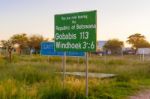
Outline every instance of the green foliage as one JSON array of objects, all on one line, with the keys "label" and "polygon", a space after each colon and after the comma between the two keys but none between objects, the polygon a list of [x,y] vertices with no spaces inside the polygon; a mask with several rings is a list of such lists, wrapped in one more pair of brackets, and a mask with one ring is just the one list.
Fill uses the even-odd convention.
[{"label": "green foliage", "polygon": [[[94,56],[89,57],[89,72],[109,73],[113,73],[117,75],[117,76],[113,78],[105,79],[89,78],[89,96],[90,97],[86,98],[85,93],[85,78],[79,77],[70,76],[66,76],[64,89],[62,83],[62,75],[55,73],[61,70],[61,58],[57,57],[50,57],[50,60],[46,57],[35,55],[31,56],[23,55],[21,56],[14,56],[14,59],[11,64],[4,60],[3,57],[0,57],[0,99],[124,99],[143,88],[148,88],[150,85],[150,78],[149,74],[150,68],[150,63],[147,59],[145,62],[140,62],[136,56],[126,56],[122,57],[116,56],[107,56],[107,61],[105,61],[104,57]],[[78,64],[76,58],[67,58],[67,62],[66,71],[85,71],[84,59]]]},{"label": "green foliage", "polygon": [[26,33],[21,33],[23,34],[17,34],[13,35],[10,39],[13,43],[14,45],[17,44],[19,45],[20,51],[20,55],[22,52],[22,50],[28,47],[27,44],[28,38]]},{"label": "green foliage", "polygon": [[111,60],[106,63],[109,65],[121,65],[126,64],[126,61],[122,60],[112,60],[114,59]]},{"label": "green foliage", "polygon": [[139,33],[135,33],[135,34],[129,36],[127,42],[132,45],[132,47],[136,49],[139,48],[143,48],[150,47],[150,43],[146,40],[145,41],[145,36],[144,36]]},{"label": "green foliage", "polygon": [[23,67],[19,68],[19,70],[14,71],[13,75],[12,73],[13,78],[19,81],[24,81],[29,84],[30,84],[41,81],[43,80],[43,81],[47,79],[48,78],[49,78],[47,73],[44,74],[42,73],[38,70],[37,70],[34,68],[30,66],[25,66],[27,67]]},{"label": "green foliage", "polygon": [[41,35],[33,35],[29,37],[28,40],[28,45],[30,49],[33,48],[37,51],[35,52],[39,52],[40,48],[41,41],[42,42],[48,41],[48,39],[46,39]]},{"label": "green foliage", "polygon": [[123,46],[123,42],[118,40],[119,39],[110,39],[112,40],[108,40],[104,46],[104,47],[106,50],[110,50],[112,53],[113,54],[120,54]]},{"label": "green foliage", "polygon": [[12,41],[8,40],[2,40],[1,43],[3,49],[6,50],[6,55],[5,56],[8,61],[11,62],[12,58],[12,52],[14,48],[13,43]]},{"label": "green foliage", "polygon": [[36,52],[39,53],[40,47],[41,42],[48,41],[47,37],[46,39],[41,35],[37,35],[27,36],[27,34],[25,33],[21,33],[23,34],[16,34],[12,36],[11,36],[7,42],[7,39],[6,41],[4,40],[1,41],[2,44],[1,44],[4,49],[8,49],[8,41],[10,42],[11,42],[11,46],[15,49],[21,54],[23,53],[28,54],[29,54],[31,49],[35,49]]}]

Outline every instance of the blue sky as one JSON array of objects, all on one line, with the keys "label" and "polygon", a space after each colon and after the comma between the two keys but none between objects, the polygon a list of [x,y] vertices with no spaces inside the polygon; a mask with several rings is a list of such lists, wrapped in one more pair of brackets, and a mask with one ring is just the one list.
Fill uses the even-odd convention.
[{"label": "blue sky", "polygon": [[20,33],[37,34],[44,35],[42,36],[52,38],[54,34],[54,15],[57,14],[67,13],[71,12],[75,12],[93,10],[97,10],[98,26],[97,39],[100,40],[106,40],[114,38],[117,38],[125,41],[128,36],[134,33],[141,33],[146,36],[146,37],[150,42],[150,8],[149,3],[150,5],[150,0],[0,0],[0,40],[3,39],[7,39],[14,34]]}]

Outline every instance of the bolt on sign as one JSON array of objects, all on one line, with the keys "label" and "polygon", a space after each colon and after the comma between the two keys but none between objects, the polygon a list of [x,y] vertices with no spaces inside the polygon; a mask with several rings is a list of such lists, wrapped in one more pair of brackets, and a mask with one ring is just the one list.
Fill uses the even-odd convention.
[{"label": "bolt on sign", "polygon": [[92,51],[96,51],[96,41],[97,23],[97,13],[94,9],[94,11],[89,11],[73,13],[63,14],[59,14],[55,15],[55,50],[58,51],[86,51],[84,52]]}]

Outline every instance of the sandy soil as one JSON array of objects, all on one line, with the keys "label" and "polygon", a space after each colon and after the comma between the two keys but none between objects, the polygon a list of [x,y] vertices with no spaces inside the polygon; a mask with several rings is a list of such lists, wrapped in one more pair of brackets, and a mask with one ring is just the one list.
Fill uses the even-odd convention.
[{"label": "sandy soil", "polygon": [[128,99],[150,99],[150,90],[146,90],[146,91],[138,93],[137,95],[133,96],[132,96]]}]

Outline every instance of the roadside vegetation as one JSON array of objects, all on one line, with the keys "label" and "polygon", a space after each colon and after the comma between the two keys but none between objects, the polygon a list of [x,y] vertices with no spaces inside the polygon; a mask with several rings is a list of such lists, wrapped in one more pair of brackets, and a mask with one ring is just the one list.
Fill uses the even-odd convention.
[{"label": "roadside vegetation", "polygon": [[[0,56],[0,99],[87,99],[85,96],[85,78],[82,77],[66,76],[65,81],[65,85],[63,89],[62,82],[62,75],[58,73],[62,71],[62,62],[61,57],[50,57],[35,55],[12,55],[13,59],[11,63],[6,60],[3,56]],[[102,73],[110,73],[118,75],[113,78],[100,79],[96,78],[89,78],[89,95],[88,99],[124,99],[128,99],[128,96],[132,95],[141,90],[148,89],[150,86],[150,57],[145,60],[144,62],[139,60],[139,56],[105,56],[107,57],[101,56],[89,56],[89,72]],[[84,58],[80,58],[79,62],[77,58],[68,57],[67,62],[66,71],[74,72],[72,71],[81,72],[85,72],[85,67]]]}]

